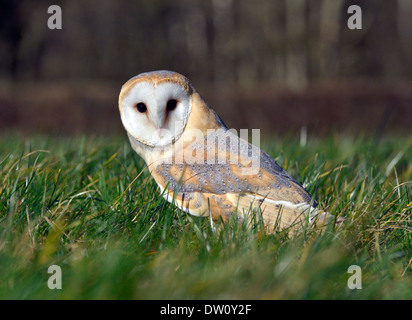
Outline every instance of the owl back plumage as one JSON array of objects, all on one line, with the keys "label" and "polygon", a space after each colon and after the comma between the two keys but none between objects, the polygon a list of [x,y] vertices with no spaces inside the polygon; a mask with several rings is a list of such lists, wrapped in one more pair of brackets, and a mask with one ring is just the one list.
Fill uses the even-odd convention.
[{"label": "owl back plumage", "polygon": [[[190,163],[180,160],[186,158],[180,154],[186,151],[187,145],[179,150],[175,150],[172,158],[168,158],[149,166],[152,175],[163,192],[165,197],[168,201],[173,202],[181,209],[193,215],[204,216],[211,214],[213,218],[221,217],[224,221],[232,218],[234,214],[242,220],[252,213],[261,214],[266,227],[270,231],[276,227],[283,228],[303,223],[305,217],[304,212],[308,213],[312,218],[315,214],[314,203],[309,193],[267,154],[255,146],[236,136],[230,131],[226,129],[221,129],[213,132],[206,136],[204,142],[195,146],[198,157]],[[211,158],[208,149],[209,145],[214,145],[215,156],[214,161],[207,161]],[[248,163],[253,164],[250,154],[259,159],[259,167],[254,168]],[[232,144],[224,145],[226,149],[222,151],[220,140],[231,140]],[[237,148],[233,148],[233,140],[239,144]],[[219,158],[225,150],[225,159]],[[233,157],[233,149],[238,151]]]}]

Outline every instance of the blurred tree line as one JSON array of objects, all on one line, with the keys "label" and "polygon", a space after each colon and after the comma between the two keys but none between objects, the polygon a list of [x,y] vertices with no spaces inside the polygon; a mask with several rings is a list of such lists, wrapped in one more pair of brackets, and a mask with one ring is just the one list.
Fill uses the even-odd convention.
[{"label": "blurred tree line", "polygon": [[[174,69],[200,81],[231,85],[244,85],[264,83],[279,83],[291,88],[300,88],[314,80],[362,77],[387,80],[410,78],[412,73],[412,0],[366,0],[360,1],[338,0],[179,0],[175,1],[157,0],[130,1],[124,0],[81,0],[60,1],[0,0],[0,65],[1,77],[27,80],[84,79],[124,79],[138,72],[162,68]],[[61,5],[63,15],[63,30],[49,30],[47,26],[47,7],[53,4]],[[362,30],[351,30],[347,27],[348,7],[354,3],[362,8]]]},{"label": "blurred tree line", "polygon": [[[173,70],[188,76],[207,100],[231,126],[246,128],[251,127],[280,132],[298,131],[307,126],[310,131],[329,132],[330,128],[346,129],[354,127],[381,135],[385,127],[412,131],[412,0],[141,0],[137,1],[123,0],[0,0],[0,129],[12,126],[19,130],[33,128],[48,131],[106,131],[111,127],[122,130],[115,105],[121,84],[131,77],[141,72],[163,69]],[[348,7],[357,4],[362,10],[362,30],[350,30],[347,25]],[[48,30],[47,22],[51,15],[46,12],[51,5],[59,5],[62,10],[62,30]]]}]

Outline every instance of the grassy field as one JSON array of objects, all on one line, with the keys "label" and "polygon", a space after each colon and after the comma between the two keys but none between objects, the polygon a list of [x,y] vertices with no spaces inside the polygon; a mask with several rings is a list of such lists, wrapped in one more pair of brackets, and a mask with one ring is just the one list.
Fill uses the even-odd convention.
[{"label": "grassy field", "polygon": [[[38,136],[28,139],[15,134],[0,135],[0,299],[412,299],[412,137],[388,137],[378,142],[368,138],[335,136],[322,140],[310,139],[304,147],[292,138],[265,140],[261,146],[306,187],[331,214],[346,216],[346,220],[339,229],[331,227],[322,231],[308,228],[290,237],[285,230],[266,235],[260,223],[249,227],[231,221],[225,224],[215,222],[218,231],[213,231],[209,219],[190,216],[164,201],[140,158],[132,152],[125,135],[118,137],[54,137]],[[348,267],[357,264],[362,270],[362,289],[349,290],[348,285]],[[62,289],[50,290],[47,285],[50,265],[61,266]]]}]

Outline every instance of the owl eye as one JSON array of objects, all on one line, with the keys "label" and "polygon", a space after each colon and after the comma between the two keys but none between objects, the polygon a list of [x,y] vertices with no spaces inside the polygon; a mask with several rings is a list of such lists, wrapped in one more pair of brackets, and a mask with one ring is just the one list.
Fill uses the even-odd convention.
[{"label": "owl eye", "polygon": [[145,104],[143,103],[139,103],[136,105],[136,109],[140,112],[143,113],[147,111],[147,108]]},{"label": "owl eye", "polygon": [[166,109],[169,111],[171,111],[175,109],[177,105],[177,101],[173,99],[172,99],[168,101],[167,104]]}]

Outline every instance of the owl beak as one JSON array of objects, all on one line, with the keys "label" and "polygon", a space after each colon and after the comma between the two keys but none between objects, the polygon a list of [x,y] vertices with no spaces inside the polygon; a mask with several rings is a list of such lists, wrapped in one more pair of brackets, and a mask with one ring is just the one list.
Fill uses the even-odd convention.
[{"label": "owl beak", "polygon": [[164,129],[165,120],[165,116],[162,114],[160,115],[156,115],[151,117],[157,133],[158,137],[161,138],[161,133],[162,129]]},{"label": "owl beak", "polygon": [[162,132],[161,134],[162,128],[157,128],[156,131],[159,138],[163,137],[162,136]]},{"label": "owl beak", "polygon": [[165,121],[163,120],[164,121],[160,121],[154,122],[155,127],[157,132],[160,132],[164,127]]}]

